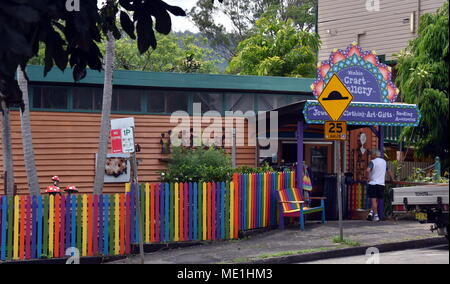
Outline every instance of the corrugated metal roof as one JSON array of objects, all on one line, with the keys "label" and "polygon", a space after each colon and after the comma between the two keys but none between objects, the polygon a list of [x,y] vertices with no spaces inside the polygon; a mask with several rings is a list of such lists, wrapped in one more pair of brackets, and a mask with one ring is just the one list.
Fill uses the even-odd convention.
[{"label": "corrugated metal roof", "polygon": [[[199,89],[222,90],[242,90],[253,91],[311,93],[310,87],[314,80],[313,78],[299,78],[281,77],[259,76],[247,76],[212,74],[196,74],[151,72],[133,71],[118,70],[114,72],[113,85],[169,88]],[[66,69],[64,73],[55,67],[44,78],[43,66],[28,66],[26,71],[31,82],[74,83],[71,69]],[[102,85],[104,80],[104,73],[92,70],[87,70],[87,76],[78,83],[83,84],[97,84]]]}]

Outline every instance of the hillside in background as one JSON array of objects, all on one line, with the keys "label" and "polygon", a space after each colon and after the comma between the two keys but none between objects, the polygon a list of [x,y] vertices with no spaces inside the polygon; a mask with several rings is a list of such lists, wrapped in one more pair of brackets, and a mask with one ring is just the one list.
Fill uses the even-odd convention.
[{"label": "hillside in background", "polygon": [[[204,36],[200,33],[194,33],[189,31],[185,31],[183,32],[174,32],[173,34],[178,38],[183,38],[187,36],[193,36],[197,39],[195,43],[199,46],[197,47],[203,48],[210,49],[214,51],[214,55],[213,55],[208,59],[222,62],[215,65],[218,67],[220,73],[224,73],[229,63],[225,58],[225,54],[221,54],[220,51],[212,47],[207,41],[205,42],[200,39]],[[180,44],[182,44],[180,39]]]}]

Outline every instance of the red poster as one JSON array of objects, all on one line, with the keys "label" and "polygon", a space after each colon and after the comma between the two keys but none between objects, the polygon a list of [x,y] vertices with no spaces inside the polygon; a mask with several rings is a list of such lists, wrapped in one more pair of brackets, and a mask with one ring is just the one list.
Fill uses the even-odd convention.
[{"label": "red poster", "polygon": [[121,129],[114,129],[116,130],[111,130],[111,142],[112,148],[111,152],[114,154],[121,153],[123,153],[122,142],[122,133]]}]

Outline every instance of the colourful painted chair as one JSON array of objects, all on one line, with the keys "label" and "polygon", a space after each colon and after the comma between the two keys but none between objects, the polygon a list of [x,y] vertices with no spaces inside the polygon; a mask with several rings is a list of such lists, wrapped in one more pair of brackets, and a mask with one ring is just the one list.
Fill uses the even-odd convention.
[{"label": "colourful painted chair", "polygon": [[278,193],[277,196],[279,204],[279,228],[284,230],[284,217],[299,217],[300,228],[303,232],[305,229],[305,215],[317,212],[322,212],[321,219],[322,217],[322,223],[326,223],[325,216],[325,197],[308,197],[304,199],[311,200],[316,199],[321,201],[321,205],[318,207],[307,207],[305,202],[302,198],[298,189],[296,188],[289,188],[285,189],[277,190]]}]

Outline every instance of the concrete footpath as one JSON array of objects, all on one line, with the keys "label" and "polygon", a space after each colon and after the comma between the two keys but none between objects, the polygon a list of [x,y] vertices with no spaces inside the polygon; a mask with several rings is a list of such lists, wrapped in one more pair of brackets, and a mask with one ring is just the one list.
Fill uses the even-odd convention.
[{"label": "concrete footpath", "polygon": [[[305,232],[300,231],[297,226],[281,230],[273,230],[251,236],[238,240],[204,243],[200,245],[175,249],[168,249],[145,254],[145,263],[150,264],[205,264],[244,263],[290,263],[303,262],[326,258],[364,254],[367,247],[379,247],[381,251],[392,251],[398,249],[410,249],[425,246],[446,243],[446,239],[429,230],[430,224],[421,224],[415,221],[384,221],[380,222],[356,221],[344,221],[344,230],[346,243],[335,243],[333,239],[339,234],[338,223],[334,221],[330,221],[325,224],[314,222],[307,223]],[[140,256],[131,256],[124,259],[110,263],[119,264],[127,264],[140,263]]]}]

